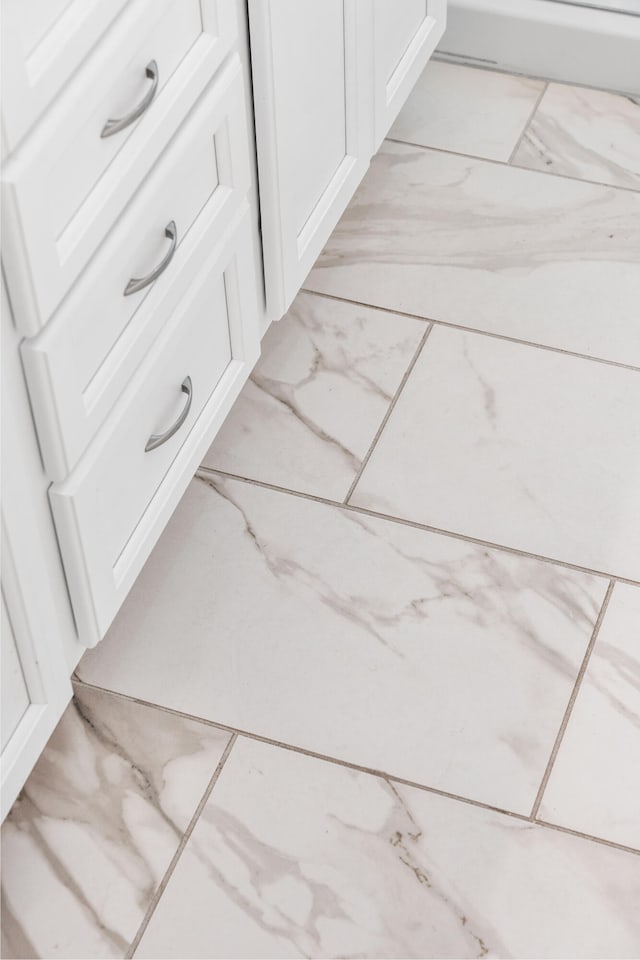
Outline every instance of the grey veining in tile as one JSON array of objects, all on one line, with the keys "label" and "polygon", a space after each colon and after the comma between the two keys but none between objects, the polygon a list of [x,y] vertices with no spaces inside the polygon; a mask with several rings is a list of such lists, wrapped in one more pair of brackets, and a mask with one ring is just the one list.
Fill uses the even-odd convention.
[{"label": "grey veining in tile", "polygon": [[154,893],[213,774],[230,736],[200,723],[175,716],[95,690],[77,686],[74,699],[59,724],[2,829],[3,876],[2,891],[2,957],[89,958],[124,957]]},{"label": "grey veining in tile", "polygon": [[229,480],[193,483],[105,640],[81,660],[80,673],[84,679],[250,732],[528,814],[531,809],[606,588],[605,580],[248,484]]},{"label": "grey veining in tile", "polygon": [[640,587],[617,583],[615,588],[586,673],[547,786],[539,814],[541,818],[616,842],[640,849]]},{"label": "grey veining in tile", "polygon": [[559,958],[636,957],[640,936],[640,858],[632,854],[271,746],[238,740],[136,952],[136,958],[356,957],[373,958]]},{"label": "grey veining in tile", "polygon": [[602,91],[558,84],[550,84],[513,159],[516,165],[640,190],[640,99]]},{"label": "grey veining in tile", "polygon": [[529,118],[544,85],[543,81],[443,62],[431,61],[418,81],[390,131],[389,137],[411,143],[498,160],[508,160]]},{"label": "grey veining in tile", "polygon": [[305,283],[308,289],[610,360],[640,366],[640,325],[637,321],[640,298],[640,195],[628,192],[396,143],[385,143]]},{"label": "grey veining in tile", "polygon": [[358,506],[625,578],[640,580],[640,372],[439,326],[432,331],[350,500]]},{"label": "grey veining in tile", "polygon": [[301,292],[286,317],[272,325],[264,339],[261,359],[204,460],[204,465],[235,474],[341,501],[347,492],[427,327],[425,322]]}]

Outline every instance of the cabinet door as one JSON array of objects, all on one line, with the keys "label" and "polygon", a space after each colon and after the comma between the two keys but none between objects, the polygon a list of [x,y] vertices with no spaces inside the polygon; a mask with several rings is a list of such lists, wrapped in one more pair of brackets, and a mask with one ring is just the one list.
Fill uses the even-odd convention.
[{"label": "cabinet door", "polygon": [[441,37],[446,24],[446,0],[373,0],[373,41],[375,132],[374,148],[378,149]]},{"label": "cabinet door", "polygon": [[268,319],[278,319],[288,308],[368,167],[372,144],[370,0],[249,0],[250,29],[266,293]]}]

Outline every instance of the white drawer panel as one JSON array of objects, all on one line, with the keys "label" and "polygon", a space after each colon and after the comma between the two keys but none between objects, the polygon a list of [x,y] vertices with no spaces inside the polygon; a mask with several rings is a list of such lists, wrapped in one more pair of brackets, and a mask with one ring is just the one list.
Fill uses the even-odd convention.
[{"label": "white drawer panel", "polygon": [[2,54],[3,118],[8,150],[13,150],[38,117],[70,78],[110,24],[118,15],[129,0],[2,0]]},{"label": "white drawer panel", "polygon": [[[38,337],[23,342],[22,354],[47,474],[55,481],[64,478],[99,428],[174,307],[176,292],[196,269],[203,250],[219,237],[245,196],[249,182],[249,160],[240,62],[234,58],[206,93],[84,275]],[[173,259],[154,283],[133,295],[123,295],[129,279],[146,275],[165,257],[170,246],[164,229],[171,220],[176,223],[178,242]]]},{"label": "white drawer panel", "polygon": [[[104,634],[253,366],[259,350],[259,340],[252,238],[247,204],[229,233],[209,251],[195,278],[188,283],[168,324],[163,329],[153,349],[128,386],[107,422],[71,475],[50,488],[50,498],[80,638],[86,645],[94,645]],[[150,436],[166,431],[184,409],[186,398],[180,387],[187,376],[191,377],[193,393],[191,409],[179,430],[160,447],[144,452]]]},{"label": "white drawer panel", "polygon": [[[39,175],[42,180],[47,206],[42,212],[52,236],[63,246],[65,232],[90,192],[138,127],[142,128],[151,111],[162,105],[162,97],[178,66],[202,33],[199,0],[156,0],[150,12],[163,14],[151,29],[129,31],[123,36],[117,61],[112,70],[100,72],[101,84],[83,97],[81,110],[69,116],[70,126],[57,132],[61,147],[54,157],[50,154],[38,158]],[[151,62],[157,65],[155,94],[142,116],[133,123],[104,138],[102,134],[108,118],[125,118],[150,96],[155,82],[144,73]],[[84,113],[80,123],[78,113]],[[142,29],[144,20],[137,25]]]},{"label": "white drawer panel", "polygon": [[[8,162],[3,173],[4,226],[8,285],[19,330],[31,336],[47,322],[155,163],[231,47],[236,35],[234,0],[133,0],[72,82]],[[131,125],[104,139],[100,135],[107,120],[124,116],[143,99],[154,83],[144,72],[154,58],[157,63],[158,88],[146,111]],[[210,13],[202,20],[201,9]]]}]

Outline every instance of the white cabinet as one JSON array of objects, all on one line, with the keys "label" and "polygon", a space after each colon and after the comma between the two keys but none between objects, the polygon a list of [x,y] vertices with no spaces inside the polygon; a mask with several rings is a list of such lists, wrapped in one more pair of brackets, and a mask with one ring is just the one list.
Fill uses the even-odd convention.
[{"label": "white cabinet", "polygon": [[367,169],[370,159],[388,130],[444,30],[446,0],[258,0],[249,0],[254,101],[267,312],[270,320],[278,319],[286,312]]},{"label": "white cabinet", "polygon": [[374,50],[373,54],[374,72],[373,88],[375,117],[374,124],[374,150],[377,150],[443,34],[446,20],[446,0],[372,0]]},{"label": "white cabinet", "polygon": [[218,235],[216,218],[209,219],[208,228],[182,274],[179,285],[174,284],[158,310],[168,318],[151,351],[120,398],[111,415],[73,471],[63,482],[52,484],[49,493],[80,636],[88,647],[101,640],[191,479],[258,357],[257,312],[248,210],[244,204],[224,235]]},{"label": "white cabinet", "polygon": [[286,311],[367,169],[371,150],[370,77],[370,20],[366,5],[360,0],[250,0],[249,5],[255,118],[267,308],[270,319],[279,319]]},{"label": "white cabinet", "polygon": [[110,0],[109,4],[97,0],[2,0],[2,41],[3,131],[9,150],[14,150],[20,140],[73,74],[87,54],[125,5],[128,0]]},{"label": "white cabinet", "polygon": [[[251,180],[241,65],[237,57],[232,57],[184,120],[177,136],[159,159],[122,218],[62,305],[40,334],[23,342],[22,353],[45,466],[51,479],[58,482],[68,475],[114,406],[130,378],[149,351],[170,314],[167,307],[173,289],[184,287],[183,275],[189,272],[204,248],[224,233],[245,198]],[[128,296],[122,295],[131,277],[147,275],[171,248],[164,231],[169,223],[175,223],[176,245],[171,261],[156,281]]]},{"label": "white cabinet", "polygon": [[[2,257],[7,269],[6,280],[19,330],[28,337],[36,334],[48,321],[150,173],[161,152],[179,132],[180,125],[233,45],[237,30],[234,0],[132,0],[73,78],[4,165],[2,187],[4,248]],[[121,123],[106,136],[105,127],[113,119]],[[11,91],[11,73],[6,88]]]}]

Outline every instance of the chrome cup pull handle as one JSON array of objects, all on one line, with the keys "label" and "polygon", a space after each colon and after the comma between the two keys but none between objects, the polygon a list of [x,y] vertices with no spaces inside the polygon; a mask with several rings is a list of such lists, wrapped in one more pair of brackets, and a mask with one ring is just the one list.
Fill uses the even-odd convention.
[{"label": "chrome cup pull handle", "polygon": [[184,423],[187,418],[191,407],[193,396],[192,381],[188,375],[181,385],[181,390],[187,397],[186,403],[181,413],[177,419],[168,430],[161,434],[151,435],[148,440],[145,447],[145,452],[148,452],[161,446],[173,436],[180,428]]},{"label": "chrome cup pull handle", "polygon": [[145,76],[152,81],[151,86],[146,95],[134,109],[128,114],[120,118],[108,119],[101,132],[101,138],[105,138],[113,135],[124,129],[134,122],[148,109],[156,94],[159,81],[159,73],[156,61],[152,59],[145,69]]},{"label": "chrome cup pull handle", "polygon": [[124,296],[128,296],[141,290],[155,281],[164,271],[168,266],[172,259],[175,253],[177,245],[177,229],[175,221],[171,221],[165,228],[165,237],[171,240],[171,245],[169,251],[160,263],[146,276],[142,278],[134,278],[130,279],[124,291]]}]

